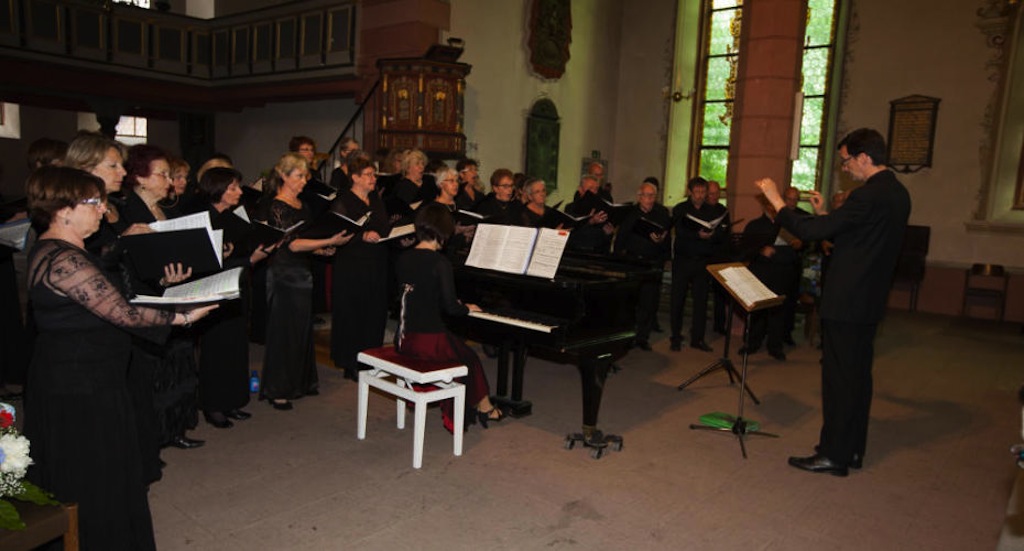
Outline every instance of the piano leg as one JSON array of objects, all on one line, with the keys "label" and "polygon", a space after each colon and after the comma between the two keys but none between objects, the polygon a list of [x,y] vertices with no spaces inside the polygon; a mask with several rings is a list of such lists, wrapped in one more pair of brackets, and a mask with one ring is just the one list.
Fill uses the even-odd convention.
[{"label": "piano leg", "polygon": [[612,357],[609,353],[595,358],[582,358],[578,366],[581,378],[582,388],[583,422],[582,432],[567,435],[564,444],[566,449],[572,449],[577,442],[590,449],[591,456],[595,459],[599,459],[609,447],[616,451],[621,451],[623,444],[623,439],[616,435],[606,435],[597,428],[597,423],[604,386],[608,373],[612,366]]},{"label": "piano leg", "polygon": [[[503,411],[509,416],[517,418],[528,416],[532,414],[532,403],[523,399],[523,384],[525,367],[527,356],[527,348],[524,342],[509,339],[502,341],[499,349],[496,394],[491,400]],[[511,396],[508,392],[509,368],[509,358],[510,354],[512,358],[511,389]]]}]

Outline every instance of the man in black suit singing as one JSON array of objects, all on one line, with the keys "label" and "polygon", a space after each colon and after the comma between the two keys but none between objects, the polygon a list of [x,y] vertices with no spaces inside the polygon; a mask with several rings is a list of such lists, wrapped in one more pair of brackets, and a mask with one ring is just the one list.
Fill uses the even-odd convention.
[{"label": "man in black suit singing", "polygon": [[815,454],[805,457],[789,457],[789,464],[802,470],[846,476],[849,468],[860,468],[864,456],[872,393],[873,343],[878,323],[882,318],[911,207],[910,195],[886,165],[886,148],[883,137],[876,130],[863,128],[849,133],[840,143],[838,150],[842,170],[864,184],[852,191],[841,209],[826,214],[820,194],[812,194],[811,202],[819,216],[800,215],[785,205],[775,182],[765,178],[756,182],[768,201],[779,211],[777,219],[783,226],[805,242],[829,238],[835,245],[828,285],[823,292],[820,308],[822,323],[822,392],[823,424]]}]

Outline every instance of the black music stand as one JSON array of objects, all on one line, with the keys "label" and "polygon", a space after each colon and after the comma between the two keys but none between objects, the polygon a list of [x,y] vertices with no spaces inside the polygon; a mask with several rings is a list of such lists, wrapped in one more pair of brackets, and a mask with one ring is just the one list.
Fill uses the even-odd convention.
[{"label": "black music stand", "polygon": [[[736,299],[730,298],[726,311],[727,321],[722,357],[710,364],[699,372],[677,386],[677,390],[681,391],[691,384],[703,377],[719,369],[725,370],[729,378],[729,385],[742,378],[729,357],[729,350],[732,330],[733,316],[733,304]],[[755,404],[760,404],[758,399],[747,385],[743,382],[742,387],[748,393]],[[744,326],[744,332],[747,333],[747,324],[745,321]],[[744,342],[748,338],[744,336]]]},{"label": "black music stand", "polygon": [[[707,269],[713,276],[729,293],[732,299],[728,307],[730,318],[728,324],[731,333],[731,325],[732,303],[739,304],[746,312],[744,324],[744,343],[749,341],[750,315],[755,311],[781,306],[784,300],[783,296],[776,295],[769,290],[741,263],[710,264]],[[744,419],[744,392],[749,393],[756,404],[760,404],[746,385],[748,359],[749,353],[745,351],[743,355],[742,367],[739,375],[740,385],[737,416],[730,419],[732,425],[724,427],[695,424],[690,425],[690,430],[703,430],[732,433],[739,441],[743,458],[747,458],[744,437],[749,434],[777,438],[778,435],[748,428],[749,422]],[[724,367],[730,375],[730,383],[735,370],[728,358],[728,332],[724,358],[710,366],[689,381],[680,386],[680,389],[694,380],[715,369],[715,365],[728,362],[728,367]],[[740,283],[730,280],[723,271],[736,276]],[[754,284],[757,288],[749,287],[741,291],[737,287],[746,284]]]}]

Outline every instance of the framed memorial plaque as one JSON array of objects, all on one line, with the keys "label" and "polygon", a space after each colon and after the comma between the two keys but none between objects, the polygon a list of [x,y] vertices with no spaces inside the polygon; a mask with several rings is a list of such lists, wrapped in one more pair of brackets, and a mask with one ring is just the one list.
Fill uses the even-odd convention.
[{"label": "framed memorial plaque", "polygon": [[917,95],[891,100],[888,142],[888,166],[897,172],[910,173],[931,166],[937,117],[938,105],[941,99]]}]

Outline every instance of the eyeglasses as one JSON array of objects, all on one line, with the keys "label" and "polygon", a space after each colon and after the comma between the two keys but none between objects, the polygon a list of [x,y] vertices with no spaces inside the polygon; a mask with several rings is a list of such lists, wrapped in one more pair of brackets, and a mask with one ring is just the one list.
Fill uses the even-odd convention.
[{"label": "eyeglasses", "polygon": [[106,201],[98,196],[93,198],[85,199],[80,201],[79,204],[92,206],[96,208],[106,207]]},{"label": "eyeglasses", "polygon": [[160,176],[166,179],[171,180],[172,178],[171,174],[168,172],[153,172],[152,174],[156,176]]},{"label": "eyeglasses", "polygon": [[513,184],[509,183],[511,184],[498,184],[492,187],[499,188],[512,188],[513,186]]}]

